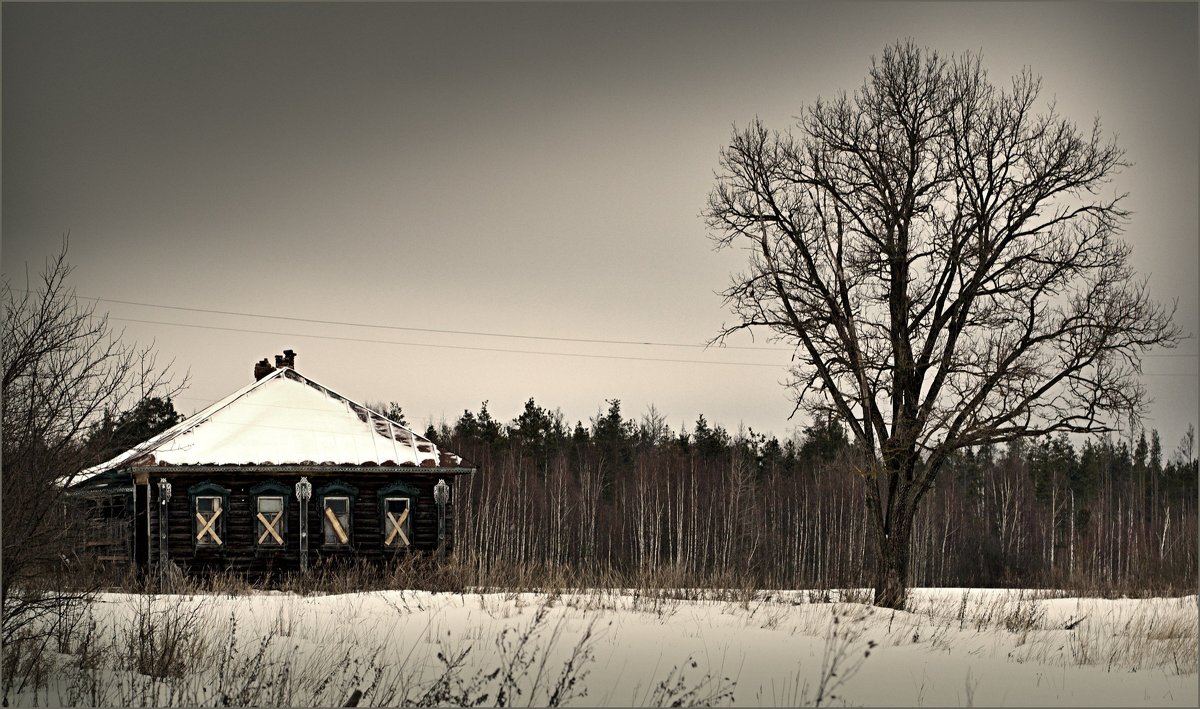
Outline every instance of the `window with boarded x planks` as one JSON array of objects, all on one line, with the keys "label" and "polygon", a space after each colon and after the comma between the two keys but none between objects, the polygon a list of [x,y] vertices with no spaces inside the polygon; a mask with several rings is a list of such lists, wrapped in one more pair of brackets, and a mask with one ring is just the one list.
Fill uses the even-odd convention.
[{"label": "window with boarded x planks", "polygon": [[410,498],[388,497],[384,499],[385,520],[386,520],[384,545],[391,548],[406,547],[411,544],[411,521],[410,517],[411,503]]},{"label": "window with boarded x planks", "polygon": [[258,545],[273,545],[280,546],[284,545],[284,511],[283,498],[279,496],[269,496],[263,495],[257,497],[257,506],[256,517],[258,536],[257,541]]},{"label": "window with boarded x planks", "polygon": [[324,544],[332,546],[344,546],[349,544],[350,518],[350,498],[342,496],[325,496],[323,500],[324,534]]},{"label": "window with boarded x planks", "polygon": [[222,514],[222,498],[218,496],[197,496],[196,501],[196,510],[195,514],[197,522],[196,544],[219,546],[224,543],[220,535],[220,528],[217,524]]}]

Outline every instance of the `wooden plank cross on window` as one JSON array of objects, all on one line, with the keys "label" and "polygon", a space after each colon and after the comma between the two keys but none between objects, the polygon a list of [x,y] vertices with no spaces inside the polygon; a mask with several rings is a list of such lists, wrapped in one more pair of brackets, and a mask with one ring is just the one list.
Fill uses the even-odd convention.
[{"label": "wooden plank cross on window", "polygon": [[326,520],[325,531],[325,543],[344,545],[349,544],[349,536],[346,528],[349,524],[349,498],[343,497],[325,497],[324,514]]},{"label": "wooden plank cross on window", "polygon": [[384,542],[385,546],[392,546],[398,537],[400,546],[409,546],[411,542],[405,530],[406,523],[409,517],[410,512],[407,499],[387,498],[386,503],[386,519],[388,520],[389,532]]},{"label": "wooden plank cross on window", "polygon": [[196,518],[200,525],[196,538],[197,543],[221,545],[223,543],[217,531],[216,523],[223,511],[221,506],[219,497],[199,497],[197,501]]},{"label": "wooden plank cross on window", "polygon": [[257,518],[263,525],[264,531],[258,540],[258,544],[263,544],[266,540],[268,535],[274,538],[276,544],[282,545],[284,543],[282,538],[276,529],[276,525],[282,517],[282,512],[276,512],[274,516],[269,520],[264,517],[263,513],[259,512]]},{"label": "wooden plank cross on window", "polygon": [[284,542],[282,535],[283,498],[274,496],[259,496],[257,500],[258,510],[256,516],[262,530],[257,542],[260,546],[268,542],[268,538],[273,538],[274,544],[282,546]]}]

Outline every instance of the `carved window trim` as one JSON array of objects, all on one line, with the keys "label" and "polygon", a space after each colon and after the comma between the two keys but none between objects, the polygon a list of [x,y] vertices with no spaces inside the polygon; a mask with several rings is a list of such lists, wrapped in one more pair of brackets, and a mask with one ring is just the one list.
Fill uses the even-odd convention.
[{"label": "carved window trim", "polygon": [[[351,548],[353,544],[354,505],[357,498],[357,489],[343,482],[336,481],[322,487],[318,492],[321,508],[322,545],[326,548]],[[332,508],[330,503],[334,503],[334,508],[344,504],[344,512],[340,513]]]},{"label": "carved window trim", "polygon": [[192,538],[194,546],[199,549],[222,549],[226,547],[226,521],[229,505],[229,490],[206,480],[189,488],[190,505],[192,525]]},{"label": "carved window trim", "polygon": [[[255,547],[262,549],[281,549],[287,547],[287,519],[288,505],[291,489],[282,484],[274,481],[266,481],[250,488],[255,536]],[[264,511],[261,504],[265,500],[278,500],[278,511]]]}]

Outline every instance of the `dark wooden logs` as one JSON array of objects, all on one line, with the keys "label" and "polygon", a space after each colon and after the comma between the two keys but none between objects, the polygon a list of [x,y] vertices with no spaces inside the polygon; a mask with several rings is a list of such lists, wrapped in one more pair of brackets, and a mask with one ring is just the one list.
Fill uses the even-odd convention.
[{"label": "dark wooden logs", "polygon": [[[164,477],[172,484],[172,495],[167,506],[167,544],[169,559],[187,573],[230,571],[252,577],[300,571],[300,504],[293,491],[302,474],[231,467],[227,470],[186,471],[150,474],[151,499],[149,532],[151,565],[158,563],[159,515],[157,481]],[[438,475],[406,473],[404,467],[380,467],[354,471],[303,473],[314,488],[307,507],[309,569],[325,561],[353,562],[359,560],[381,563],[416,552],[433,553],[437,548],[438,523],[433,491]],[[284,504],[283,545],[257,543],[261,533],[256,519],[257,511],[253,488],[269,480],[287,488]],[[384,545],[387,534],[380,490],[399,482],[417,493],[411,504],[410,546]],[[222,516],[221,545],[197,545],[195,507],[188,489],[207,483],[203,495],[213,495],[214,487],[227,489]],[[355,491],[352,495],[336,490],[329,494],[352,496],[348,545],[324,544],[324,510],[321,499],[323,487],[336,482]],[[453,549],[453,502],[446,505],[447,547]],[[452,486],[456,483],[455,476],[445,475],[446,482]],[[273,496],[281,492],[261,492]],[[411,496],[401,492],[392,496]]]}]

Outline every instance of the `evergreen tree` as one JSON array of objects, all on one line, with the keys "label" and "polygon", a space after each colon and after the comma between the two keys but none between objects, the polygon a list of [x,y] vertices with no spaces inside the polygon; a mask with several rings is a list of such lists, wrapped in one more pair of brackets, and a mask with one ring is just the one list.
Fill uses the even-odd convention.
[{"label": "evergreen tree", "polygon": [[1149,447],[1144,428],[1140,433],[1139,437],[1133,451],[1132,462],[1132,470],[1141,479],[1147,471],[1148,467]]},{"label": "evergreen tree", "polygon": [[462,415],[455,424],[454,433],[457,438],[472,440],[479,438],[479,424],[473,413],[465,409]]},{"label": "evergreen tree", "polygon": [[573,444],[577,446],[584,445],[590,442],[590,435],[588,429],[583,426],[581,421],[578,421],[572,432],[571,439]]},{"label": "evergreen tree", "polygon": [[1052,498],[1059,502],[1058,494],[1070,487],[1070,481],[1077,476],[1075,469],[1078,463],[1074,449],[1066,435],[1062,434],[1057,437],[1046,437],[1030,447],[1027,453],[1027,467],[1034,484],[1035,499],[1043,503],[1050,503]]},{"label": "evergreen tree", "polygon": [[550,436],[553,423],[551,418],[547,411],[536,404],[534,398],[530,397],[525,404],[524,409],[513,421],[509,428],[509,436],[529,446],[544,445]]},{"label": "evergreen tree", "polygon": [[723,427],[710,428],[704,416],[700,414],[694,428],[693,437],[693,444],[698,454],[706,460],[713,460],[724,451],[729,444],[729,436]]},{"label": "evergreen tree", "polygon": [[681,424],[680,430],[679,434],[675,437],[675,443],[680,451],[685,455],[691,452],[691,435],[688,431],[685,424]]},{"label": "evergreen tree", "polygon": [[1034,497],[1044,508],[1048,509],[1052,520],[1059,533],[1057,537],[1060,544],[1069,544],[1068,531],[1071,525],[1072,480],[1077,479],[1077,469],[1079,465],[1074,449],[1065,433],[1057,437],[1047,436],[1028,449],[1027,468],[1034,485]]},{"label": "evergreen tree", "polygon": [[86,443],[92,462],[98,463],[135,446],[172,427],[182,420],[182,416],[175,410],[172,399],[168,397],[144,397],[133,408],[114,417],[109,413],[92,429]]},{"label": "evergreen tree", "polygon": [[1150,471],[1156,477],[1161,475],[1163,470],[1162,451],[1160,436],[1157,430],[1153,429],[1151,435],[1150,444],[1149,459]]},{"label": "evergreen tree", "polygon": [[1195,428],[1190,422],[1165,472],[1168,488],[1168,493],[1172,498],[1181,499],[1195,499],[1200,475],[1200,464],[1195,456]]},{"label": "evergreen tree", "polygon": [[775,436],[772,436],[761,445],[758,459],[759,469],[766,475],[791,473],[786,464],[786,458],[784,449]]},{"label": "evergreen tree", "polygon": [[504,436],[504,430],[500,422],[493,418],[488,410],[487,406],[488,402],[486,400],[482,402],[480,411],[476,417],[479,431],[479,439],[490,446],[494,446],[501,442]]},{"label": "evergreen tree", "polygon": [[406,427],[409,425],[405,418],[401,405],[394,401],[389,401],[383,412],[386,417],[399,424]]},{"label": "evergreen tree", "polygon": [[1181,463],[1185,465],[1195,460],[1195,432],[1194,425],[1189,423],[1187,429],[1176,450],[1175,455],[1176,459]]},{"label": "evergreen tree", "polygon": [[802,466],[811,471],[826,470],[834,460],[849,444],[844,428],[831,413],[825,417],[820,418],[804,430],[804,440],[799,453]]},{"label": "evergreen tree", "polygon": [[560,411],[553,414],[536,404],[532,397],[526,402],[523,412],[515,418],[509,428],[509,438],[517,442],[530,452],[538,463],[539,469],[543,474],[548,470],[550,459],[567,436]]},{"label": "evergreen tree", "polygon": [[592,438],[609,464],[623,470],[629,469],[632,465],[632,445],[636,437],[636,425],[631,421],[627,421],[621,416],[619,399],[605,400],[609,405],[608,412],[593,419]]},{"label": "evergreen tree", "polygon": [[985,460],[985,453],[968,448],[957,451],[947,464],[955,473],[954,479],[960,484],[964,492],[964,498],[971,502],[978,502],[982,497],[983,492],[982,483],[987,472],[987,466],[990,466],[990,459]]}]

